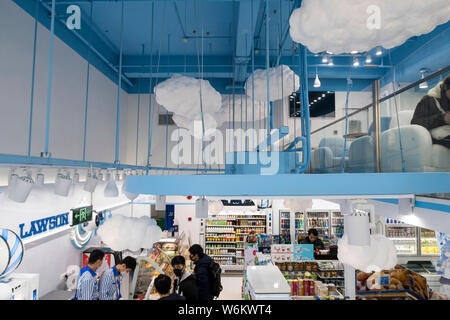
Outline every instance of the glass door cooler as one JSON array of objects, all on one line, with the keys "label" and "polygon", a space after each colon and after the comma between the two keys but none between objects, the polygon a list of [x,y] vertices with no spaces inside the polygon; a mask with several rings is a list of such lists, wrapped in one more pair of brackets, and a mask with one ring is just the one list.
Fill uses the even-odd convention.
[{"label": "glass door cooler", "polygon": [[331,235],[337,238],[341,238],[344,232],[344,215],[340,212],[332,212],[331,221]]},{"label": "glass door cooler", "polygon": [[420,252],[422,256],[440,256],[440,253],[438,245],[436,236],[435,231],[423,228],[419,228],[420,232]]},{"label": "glass door cooler", "polygon": [[323,242],[326,250],[330,245],[329,241],[330,237],[330,217],[329,212],[325,211],[318,212],[306,212],[306,225],[308,230],[312,228],[317,229],[319,238],[321,238]]},{"label": "glass door cooler", "polygon": [[287,237],[290,239],[291,227],[290,215],[290,211],[280,211],[279,217],[280,219],[279,223],[280,229],[280,235]]},{"label": "glass door cooler", "polygon": [[299,234],[304,234],[306,233],[304,221],[304,213],[300,212],[295,212],[295,239],[297,239]]},{"label": "glass door cooler", "polygon": [[418,255],[418,240],[417,227],[409,225],[400,223],[392,223],[388,222],[386,226],[386,237],[393,241],[398,255],[403,256],[414,256]]}]

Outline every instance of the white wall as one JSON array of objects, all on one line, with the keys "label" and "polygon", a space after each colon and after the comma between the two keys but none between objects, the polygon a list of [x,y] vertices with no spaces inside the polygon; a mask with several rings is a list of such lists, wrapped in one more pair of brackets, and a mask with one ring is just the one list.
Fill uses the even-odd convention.
[{"label": "white wall", "polygon": [[[1,45],[0,56],[0,153],[27,155],[28,139],[34,35],[34,19],[11,1],[0,1],[0,41]],[[54,158],[82,159],[84,114],[85,107],[87,62],[55,36],[54,41],[53,72],[50,115],[49,150]],[[91,66],[88,115],[86,160],[113,162],[115,153],[115,131],[117,96],[117,85]],[[39,23],[38,28],[34,104],[31,155],[38,156],[44,151],[49,55],[50,32]],[[124,163],[126,152],[125,128],[127,121],[127,94],[122,90],[120,160]]]}]

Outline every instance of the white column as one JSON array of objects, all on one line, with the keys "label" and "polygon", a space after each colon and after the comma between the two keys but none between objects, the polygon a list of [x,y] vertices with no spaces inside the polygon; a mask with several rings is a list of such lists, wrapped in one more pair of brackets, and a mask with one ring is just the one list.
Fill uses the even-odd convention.
[{"label": "white column", "polygon": [[345,292],[345,296],[348,296],[351,300],[355,300],[356,292],[356,281],[355,268],[349,265],[345,264],[344,265],[344,278]]}]

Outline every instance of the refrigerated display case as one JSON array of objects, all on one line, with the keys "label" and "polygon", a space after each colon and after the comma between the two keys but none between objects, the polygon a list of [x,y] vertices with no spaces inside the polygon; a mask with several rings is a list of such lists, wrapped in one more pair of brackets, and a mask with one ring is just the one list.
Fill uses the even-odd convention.
[{"label": "refrigerated display case", "polygon": [[439,256],[440,254],[436,236],[435,231],[423,228],[420,228],[420,254],[423,256]]},{"label": "refrigerated display case", "polygon": [[323,241],[326,250],[328,249],[330,244],[329,242],[330,236],[330,211],[307,211],[305,220],[306,230],[308,230],[312,228],[317,229],[319,238]]},{"label": "refrigerated display case", "polygon": [[304,221],[304,213],[302,212],[295,212],[295,238],[296,240],[299,234],[304,234],[306,233]]},{"label": "refrigerated display case", "polygon": [[291,234],[291,212],[289,211],[280,211],[279,220],[280,218],[279,226],[280,224],[280,235],[287,236],[290,238]]},{"label": "refrigerated display case", "polygon": [[331,219],[331,235],[338,238],[341,238],[344,232],[344,215],[340,212],[332,212]]},{"label": "refrigerated display case", "polygon": [[386,226],[386,237],[392,240],[397,251],[397,255],[402,256],[406,255],[411,256],[418,255],[418,240],[417,227],[405,224],[390,224]]}]

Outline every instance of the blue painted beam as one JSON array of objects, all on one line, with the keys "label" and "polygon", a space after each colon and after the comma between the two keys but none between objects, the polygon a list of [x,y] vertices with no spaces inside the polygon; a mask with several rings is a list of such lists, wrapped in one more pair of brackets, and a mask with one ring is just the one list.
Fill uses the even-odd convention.
[{"label": "blue painted beam", "polygon": [[269,175],[216,175],[212,174],[202,175],[165,175],[131,176],[127,177],[127,192],[142,194],[167,195],[222,196],[306,196],[316,197],[325,196],[359,196],[419,194],[450,193],[450,173],[402,173],[330,174],[291,174]]},{"label": "blue painted beam", "polygon": [[[321,79],[322,84],[320,88],[313,88],[314,78],[312,74],[308,79],[308,87],[312,89],[310,91],[347,91],[347,83],[346,79]],[[204,78],[204,80],[208,80],[217,91],[222,94],[232,94],[232,79],[224,78]],[[354,79],[351,91],[353,92],[366,91],[372,85],[372,80],[360,79]],[[141,84],[141,93],[148,94],[149,87],[150,83],[149,78],[143,78]],[[245,92],[242,85],[235,85],[235,94],[244,94]],[[135,86],[129,89],[128,94],[139,94],[139,86]],[[151,91],[154,92],[154,87],[157,85],[154,76]],[[168,79],[166,78],[158,78],[158,83]],[[249,104],[251,107],[251,102]]]},{"label": "blue painted beam", "polygon": [[67,167],[83,167],[87,168],[91,167],[103,169],[114,169],[121,170],[125,169],[140,170],[144,170],[147,168],[144,166],[139,166],[123,164],[118,164],[103,162],[85,161],[65,159],[55,158],[50,158],[31,156],[16,155],[4,154],[0,154],[0,164],[19,165],[27,166],[40,165],[48,166]]}]

